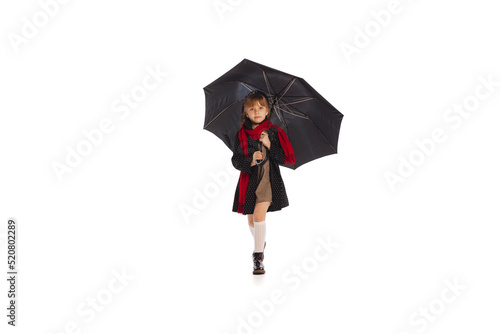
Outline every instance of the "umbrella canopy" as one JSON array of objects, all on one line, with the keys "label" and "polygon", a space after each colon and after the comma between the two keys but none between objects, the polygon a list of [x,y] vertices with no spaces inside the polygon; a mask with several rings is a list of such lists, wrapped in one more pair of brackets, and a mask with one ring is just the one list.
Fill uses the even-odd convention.
[{"label": "umbrella canopy", "polygon": [[245,59],[237,65],[213,82],[204,88],[206,103],[206,110],[204,128],[219,137],[232,152],[236,134],[240,127],[243,100],[248,93],[255,90],[265,92],[270,102],[270,121],[285,131],[294,150],[296,163],[292,165],[283,165],[288,168],[295,169],[306,163],[324,156],[337,153],[337,146],[340,127],[343,115],[303,79]]}]

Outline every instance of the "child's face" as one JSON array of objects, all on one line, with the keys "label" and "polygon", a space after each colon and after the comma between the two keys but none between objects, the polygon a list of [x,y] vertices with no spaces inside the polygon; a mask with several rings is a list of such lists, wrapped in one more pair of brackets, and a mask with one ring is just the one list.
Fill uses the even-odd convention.
[{"label": "child's face", "polygon": [[269,112],[268,108],[264,105],[262,105],[258,102],[257,101],[252,105],[247,106],[246,111],[245,111],[250,120],[255,124],[256,123],[260,123],[265,119]]}]

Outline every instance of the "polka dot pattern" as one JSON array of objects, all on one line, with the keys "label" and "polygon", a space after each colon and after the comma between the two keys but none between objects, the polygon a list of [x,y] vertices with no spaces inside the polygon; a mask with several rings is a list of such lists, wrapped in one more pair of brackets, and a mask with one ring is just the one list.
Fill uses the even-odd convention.
[{"label": "polka dot pattern", "polygon": [[[284,166],[285,156],[279,140],[277,128],[271,127],[267,130],[271,144],[271,149],[268,151],[269,155],[269,173],[272,192],[272,202],[267,211],[268,212],[277,211],[289,205],[288,199],[284,183],[280,172],[279,165]],[[245,157],[239,141],[238,134],[236,134],[235,144],[233,150],[233,155],[231,160],[234,167],[239,170],[250,174],[248,187],[243,210],[243,215],[253,214],[256,202],[256,196],[255,192],[258,186],[258,164],[250,167],[253,157],[254,152],[258,150],[259,141],[253,139],[247,135],[248,143],[248,158]],[[238,181],[234,198],[232,211],[237,213],[239,196]],[[245,122],[246,127],[251,128],[251,123],[248,118]]]}]

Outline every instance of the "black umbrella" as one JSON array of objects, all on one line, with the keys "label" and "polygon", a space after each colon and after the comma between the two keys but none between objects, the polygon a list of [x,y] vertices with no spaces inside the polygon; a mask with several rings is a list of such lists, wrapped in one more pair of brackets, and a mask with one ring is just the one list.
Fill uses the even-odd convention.
[{"label": "black umbrella", "polygon": [[337,153],[337,146],[340,127],[343,116],[340,112],[317,92],[303,79],[245,59],[229,71],[204,88],[206,103],[206,110],[204,128],[219,137],[232,151],[236,134],[240,127],[240,123],[243,100],[250,91],[259,90],[267,94],[270,105],[270,121],[285,131],[294,150],[296,163],[291,166],[287,164],[283,166],[295,169],[308,162],[324,156]]}]

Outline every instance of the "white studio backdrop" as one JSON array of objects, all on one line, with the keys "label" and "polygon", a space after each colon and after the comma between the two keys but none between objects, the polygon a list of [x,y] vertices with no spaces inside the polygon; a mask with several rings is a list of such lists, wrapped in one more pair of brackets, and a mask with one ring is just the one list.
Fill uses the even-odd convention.
[{"label": "white studio backdrop", "polygon": [[[0,4],[2,34],[0,71],[1,105],[0,132],[0,246],[5,278],[0,285],[2,313],[1,333],[231,333],[446,333],[499,332],[498,237],[499,158],[500,52],[497,33],[500,23],[492,1],[265,1],[261,0],[151,1],[101,1],[25,0]],[[294,170],[281,168],[291,206],[267,214],[266,274],[255,278],[251,272],[253,243],[245,217],[231,211],[239,174],[230,163],[232,153],[216,136],[203,129],[205,102],[203,88],[245,58],[303,78],[344,114],[337,154],[321,158]],[[17,247],[16,326],[8,325],[7,222],[12,217],[18,222]]]}]

